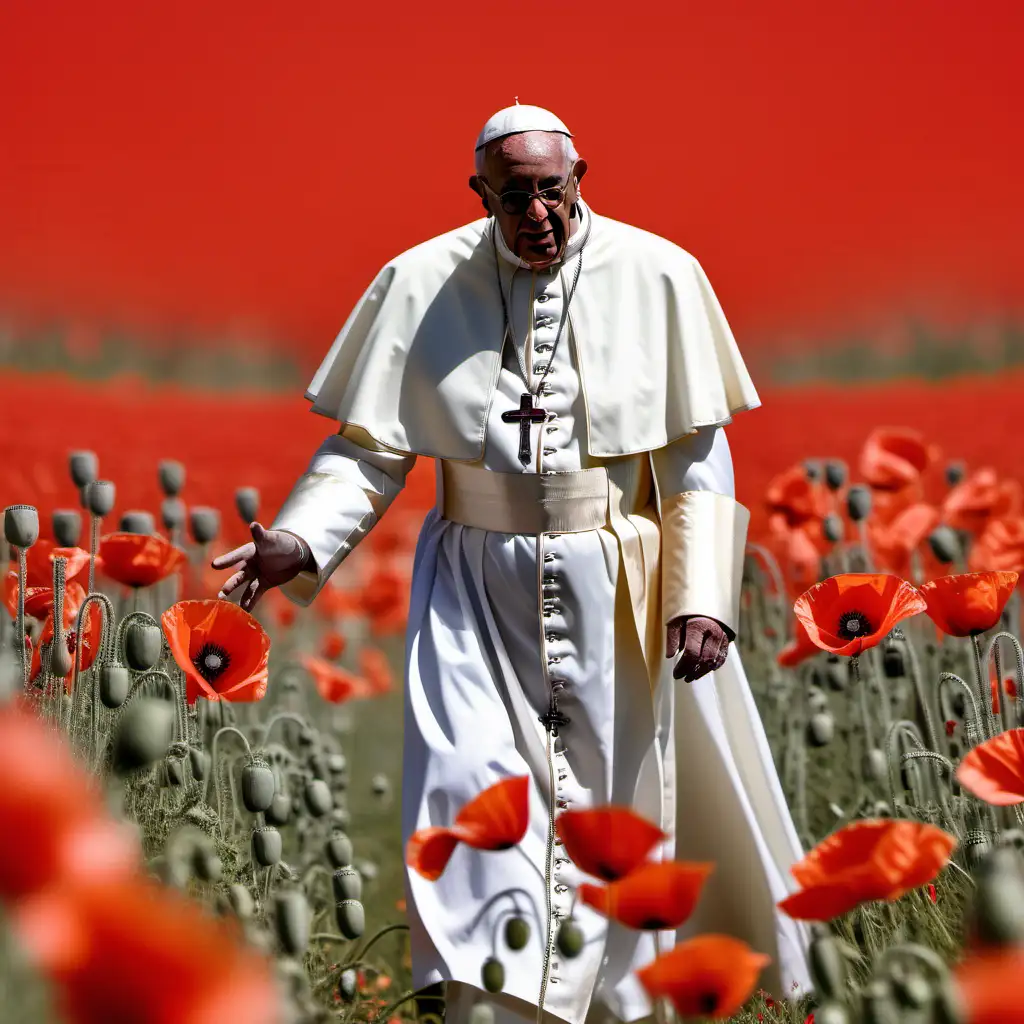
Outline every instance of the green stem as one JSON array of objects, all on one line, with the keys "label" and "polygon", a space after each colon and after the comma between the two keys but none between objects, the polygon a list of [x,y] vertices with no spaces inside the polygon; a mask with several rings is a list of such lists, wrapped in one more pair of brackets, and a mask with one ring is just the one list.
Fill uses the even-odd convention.
[{"label": "green stem", "polygon": [[978,695],[984,710],[985,737],[990,738],[995,735],[990,689],[983,665],[980,638],[977,634],[971,637],[973,649],[978,688]]}]

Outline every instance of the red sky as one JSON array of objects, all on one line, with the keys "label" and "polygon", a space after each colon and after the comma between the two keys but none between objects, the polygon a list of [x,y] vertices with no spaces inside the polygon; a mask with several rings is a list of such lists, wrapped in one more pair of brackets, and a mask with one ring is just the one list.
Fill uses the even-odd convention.
[{"label": "red sky", "polygon": [[484,119],[514,98],[551,107],[569,124],[591,166],[583,194],[597,210],[666,235],[694,253],[705,266],[743,345],[765,338],[898,322],[913,314],[953,323],[1024,308],[1024,203],[1021,199],[1024,5],[1017,0],[813,0],[542,4],[225,0],[141,3],[136,0],[0,0],[0,308],[128,318],[165,325],[259,327],[302,344],[305,361],[314,365],[379,265],[411,244],[476,217],[480,208],[467,189],[473,139]]}]

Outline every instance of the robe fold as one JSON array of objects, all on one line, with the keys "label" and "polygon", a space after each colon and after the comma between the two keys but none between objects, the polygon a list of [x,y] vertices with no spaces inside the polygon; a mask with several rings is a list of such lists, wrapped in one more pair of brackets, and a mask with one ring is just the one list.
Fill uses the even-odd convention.
[{"label": "robe fold", "polygon": [[[302,537],[317,564],[282,588],[298,604],[307,604],[398,495],[417,455],[436,458],[439,505],[426,516],[415,554],[406,647],[403,842],[418,828],[450,825],[461,806],[505,776],[530,776],[530,827],[518,848],[482,853],[460,845],[437,882],[406,872],[415,986],[453,981],[460,1014],[478,997],[483,962],[495,951],[505,966],[504,1009],[532,1019],[541,1003],[546,1016],[574,1024],[602,1015],[630,1022],[651,1012],[634,972],[655,957],[654,935],[631,931],[572,901],[581,875],[552,836],[552,818],[565,808],[620,803],[662,826],[668,837],[655,856],[715,861],[696,911],[677,935],[714,931],[735,935],[772,957],[761,984],[779,997],[808,989],[807,931],[774,908],[793,888],[787,872],[802,853],[740,659],[733,648],[723,668],[690,684],[674,680],[664,651],[666,622],[678,615],[708,615],[736,630],[747,512],[735,502],[732,465],[724,428],[735,412],[759,404],[726,321],[696,259],[664,240],[598,216],[581,204],[582,220],[559,266],[530,276],[487,222],[476,222],[406,253],[385,268],[349,319],[306,393],[316,411],[338,421],[271,525]],[[501,532],[449,518],[483,516],[465,496],[448,492],[467,475],[446,471],[445,462],[512,477],[602,469],[608,482],[607,522],[578,532]],[[533,380],[544,372],[543,421],[530,427],[531,465],[518,462],[519,426],[501,420],[523,394],[520,360]],[[586,935],[581,955],[565,960],[553,943],[559,922],[571,914]],[[504,949],[503,927],[511,913],[530,923],[530,939],[522,951]],[[554,695],[568,722],[554,737],[540,721]],[[502,343],[499,276],[508,299],[514,337]],[[580,286],[567,311],[566,300],[581,255]],[[678,936],[661,935],[666,950]]]}]

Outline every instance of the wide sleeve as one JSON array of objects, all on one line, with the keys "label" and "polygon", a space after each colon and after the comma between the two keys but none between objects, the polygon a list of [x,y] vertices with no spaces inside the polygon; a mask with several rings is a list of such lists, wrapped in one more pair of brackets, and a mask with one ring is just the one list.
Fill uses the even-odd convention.
[{"label": "wide sleeve", "polygon": [[659,497],[662,526],[662,606],[664,623],[681,616],[705,616],[715,619],[734,633],[738,630],[740,595],[749,513],[745,507],[736,502],[732,459],[724,428],[714,426],[701,429],[651,453]]},{"label": "wide sleeve", "polygon": [[303,571],[281,588],[287,597],[302,606],[309,605],[341,562],[377,522],[403,488],[408,474],[415,462],[416,456],[390,451],[376,443],[357,428],[345,426],[338,433],[328,437],[314,454],[306,472],[298,479],[270,528],[291,532],[307,544],[316,564],[317,571]]}]

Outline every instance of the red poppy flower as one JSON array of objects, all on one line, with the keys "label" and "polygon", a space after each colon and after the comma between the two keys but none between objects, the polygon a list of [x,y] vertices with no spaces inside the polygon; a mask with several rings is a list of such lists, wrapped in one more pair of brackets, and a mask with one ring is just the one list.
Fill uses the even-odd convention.
[{"label": "red poppy flower", "polygon": [[407,618],[408,592],[408,581],[404,576],[389,568],[377,568],[361,591],[361,601],[362,611],[370,621],[371,632],[375,636],[393,635],[403,632]]},{"label": "red poppy flower", "polygon": [[123,532],[116,532],[105,536],[100,540],[99,555],[102,560],[104,575],[123,585],[136,588],[153,585],[183,568],[186,563],[186,554],[161,535],[146,535]]},{"label": "red poppy flower", "polygon": [[911,556],[924,542],[940,521],[939,510],[925,503],[915,503],[897,514],[889,524],[873,521],[869,525],[869,539],[875,563],[894,575],[909,576]]},{"label": "red poppy flower", "polygon": [[322,699],[332,704],[342,704],[349,700],[362,698],[368,695],[368,685],[364,680],[338,665],[313,655],[304,654],[299,657],[302,665],[312,676],[317,690]]},{"label": "red poppy flower", "polygon": [[1024,803],[1024,729],[1017,728],[1002,733],[977,745],[964,756],[956,770],[956,777],[961,786],[980,799],[993,806],[1007,806]]},{"label": "red poppy flower", "polygon": [[990,570],[1024,572],[1024,516],[997,516],[988,520],[981,534],[971,545],[968,557],[969,569],[974,572]]},{"label": "red poppy flower", "polygon": [[900,491],[908,485],[917,484],[926,470],[941,456],[937,447],[926,442],[923,435],[916,430],[899,428],[878,428],[871,433],[865,443],[860,456],[860,468],[865,481],[873,488],[890,491]]},{"label": "red poppy flower", "polygon": [[932,903],[937,903],[937,891],[936,887],[933,883],[929,883],[927,887],[928,896]]},{"label": "red poppy flower", "polygon": [[566,810],[557,817],[555,824],[556,832],[563,843],[566,854],[583,872],[609,882],[618,880],[640,866],[659,842],[666,838],[662,830],[625,807],[605,806],[592,809]]},{"label": "red poppy flower", "polygon": [[840,655],[856,655],[876,645],[901,621],[925,610],[925,601],[909,583],[892,575],[863,573],[848,573],[831,577],[812,587],[796,600],[794,610],[812,642],[822,649]]},{"label": "red poppy flower", "polygon": [[52,587],[53,575],[53,560],[62,556],[65,560],[65,580],[69,582],[89,567],[89,552],[79,547],[59,547],[53,540],[40,539],[26,551],[26,587]]},{"label": "red poppy flower", "polygon": [[186,676],[186,692],[189,703],[194,703],[199,695],[209,700],[227,700],[233,702],[250,702],[262,699],[267,689],[270,639],[257,620],[242,608],[224,600],[187,600],[176,603],[162,614],[162,624],[173,657]]},{"label": "red poppy flower", "polygon": [[667,861],[641,865],[625,877],[603,886],[581,883],[576,891],[579,900],[610,919],[631,928],[643,930],[677,929],[692,915],[706,879],[715,866],[710,863]]},{"label": "red poppy flower", "polygon": [[923,585],[919,591],[927,604],[926,611],[938,628],[949,635],[961,637],[978,635],[992,629],[998,623],[1003,611],[1017,584],[1018,574],[1014,572],[983,572],[952,575],[938,578]]},{"label": "red poppy flower", "polygon": [[770,961],[770,957],[754,952],[743,942],[725,935],[706,934],[683,941],[645,967],[637,971],[637,976],[651,1000],[668,998],[681,1017],[710,1017],[714,1019],[727,1019],[736,1015],[753,993],[762,970]]},{"label": "red poppy flower", "polygon": [[393,689],[393,674],[390,663],[384,653],[377,648],[365,645],[361,648],[359,658],[361,671],[369,687],[370,694],[379,695],[389,692]]},{"label": "red poppy flower", "polygon": [[987,467],[976,471],[955,486],[947,495],[942,506],[943,521],[950,526],[974,534],[982,532],[990,520],[996,517],[1021,515],[1023,502],[1019,482],[1011,480],[1000,481],[994,469]]},{"label": "red poppy flower", "polygon": [[1024,947],[1011,946],[969,954],[954,968],[954,978],[965,1009],[967,1024],[1024,1024],[1024,1003],[1021,999],[1020,990],[1021,979],[1024,975]]},{"label": "red poppy flower", "polygon": [[463,807],[451,828],[427,827],[414,833],[406,846],[406,864],[430,881],[436,880],[444,871],[459,842],[478,850],[497,851],[508,849],[519,843],[525,834],[529,823],[529,775],[506,778],[489,787]]},{"label": "red poppy flower", "polygon": [[320,618],[331,622],[348,615],[357,615],[361,613],[361,606],[358,592],[344,589],[328,580],[317,596],[313,606]]},{"label": "red poppy flower", "polygon": [[[78,613],[86,597],[85,590],[76,582],[68,586],[63,608],[64,639],[72,661],[72,666],[64,678],[66,691],[70,694],[77,648],[82,646],[80,668],[83,672],[91,667],[99,653],[102,641],[102,612],[98,603],[93,600],[85,616],[84,627],[81,634],[75,629]],[[41,654],[42,645],[52,642],[54,634],[54,622],[51,610],[44,623],[38,642],[33,649],[30,671],[30,682],[34,681],[42,671]]]},{"label": "red poppy flower", "polygon": [[804,467],[798,464],[773,478],[766,488],[764,500],[769,512],[780,515],[788,528],[798,527],[814,520],[820,520],[829,513],[829,502],[827,493],[820,483],[810,480]]},{"label": "red poppy flower", "polygon": [[820,648],[811,639],[801,621],[797,618],[794,622],[794,636],[778,653],[776,659],[780,667],[795,668],[809,658],[820,653]]},{"label": "red poppy flower", "polygon": [[335,660],[343,654],[347,645],[346,639],[342,634],[335,630],[328,630],[323,636],[321,643],[321,653],[324,658],[331,661]]},{"label": "red poppy flower", "polygon": [[777,904],[785,913],[798,920],[828,921],[847,912],[863,902],[878,900],[894,901],[911,889],[919,888],[932,881],[945,865],[956,843],[955,837],[931,825],[895,819],[857,821],[830,835],[790,869],[802,889]]},{"label": "red poppy flower", "polygon": [[133,831],[106,816],[104,801],[91,776],[81,768],[62,736],[33,715],[7,706],[0,711],[0,816],[9,841],[0,844],[0,900],[16,901],[46,887],[63,883],[90,884],[134,872],[141,861]]},{"label": "red poppy flower", "polygon": [[945,723],[945,732],[948,737],[952,737],[955,731],[958,723],[954,720],[947,720]]},{"label": "red poppy flower", "polygon": [[115,1021],[131,1021],[135,1024],[213,1024],[230,1021],[271,1024],[279,1019],[280,1007],[269,961],[244,947],[236,929],[204,912],[202,908],[185,897],[142,878],[112,884],[53,889],[21,904],[13,916],[17,940],[35,967],[55,983],[66,1017],[80,1024],[110,1024]]}]

